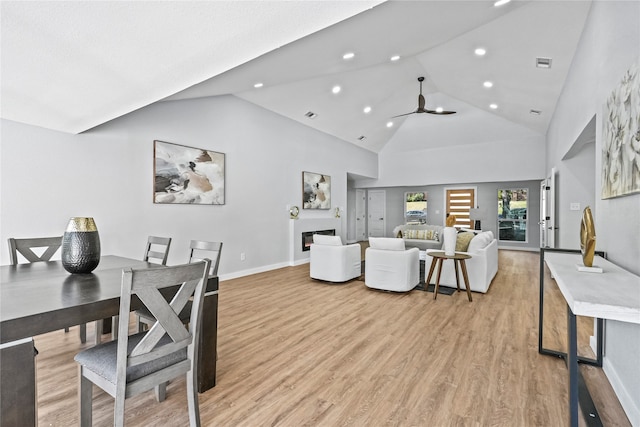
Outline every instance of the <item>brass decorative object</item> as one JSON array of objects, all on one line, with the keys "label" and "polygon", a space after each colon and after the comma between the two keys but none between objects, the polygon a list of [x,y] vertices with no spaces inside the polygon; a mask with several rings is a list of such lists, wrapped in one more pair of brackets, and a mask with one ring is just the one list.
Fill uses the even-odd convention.
[{"label": "brass decorative object", "polygon": [[588,267],[592,267],[595,250],[596,240],[594,223],[591,210],[589,206],[584,209],[581,222],[580,233],[580,247],[584,266]]},{"label": "brass decorative object", "polygon": [[93,218],[85,217],[72,217],[69,222],[62,239],[61,255],[63,267],[70,273],[85,274],[92,272],[98,265],[100,261],[100,251],[101,253],[99,234]]},{"label": "brass decorative object", "polygon": [[289,211],[290,215],[290,219],[298,219],[299,211],[299,210],[298,206],[292,206]]},{"label": "brass decorative object", "polygon": [[455,225],[456,221],[456,216],[454,215],[450,215],[446,218],[446,222],[445,223],[447,227],[452,227]]}]

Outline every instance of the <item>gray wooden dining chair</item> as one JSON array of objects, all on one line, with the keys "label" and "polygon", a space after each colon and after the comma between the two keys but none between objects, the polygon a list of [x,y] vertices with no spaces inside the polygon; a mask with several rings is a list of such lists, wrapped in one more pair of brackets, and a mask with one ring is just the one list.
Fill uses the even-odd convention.
[{"label": "gray wooden dining chair", "polygon": [[[188,263],[199,261],[205,257],[212,260],[209,274],[209,278],[217,277],[217,273],[222,249],[222,242],[212,242],[196,240],[192,240],[190,243]],[[141,332],[151,325],[155,320],[154,316],[146,309],[140,309],[135,312],[137,319],[138,331]],[[188,303],[182,313],[179,314],[182,321],[188,324],[190,312],[190,304]]]},{"label": "gray wooden dining chair", "polygon": [[[8,238],[9,253],[11,265],[18,265],[20,256],[21,256],[29,263],[50,261],[51,259],[61,247],[63,236],[56,236],[54,237],[24,238]],[[86,343],[86,324],[80,324],[79,333],[81,343]],[[65,327],[65,332],[69,331],[69,327]]]},{"label": "gray wooden dining chair", "polygon": [[[118,340],[103,343],[78,353],[75,357],[79,374],[80,426],[92,426],[92,414],[93,383],[115,398],[114,413],[114,426],[124,426],[125,399],[155,388],[181,375],[186,375],[189,417],[191,426],[200,426],[197,386],[197,359],[203,299],[211,261],[206,259],[200,262],[162,268],[133,269],[127,268],[123,270],[118,327]],[[134,296],[155,315],[157,319],[148,331],[128,336],[131,301]],[[189,329],[177,316],[191,298],[192,304]],[[163,298],[160,289],[179,286],[178,291],[169,303]]]},{"label": "gray wooden dining chair", "polygon": [[[162,265],[166,265],[172,238],[168,237],[149,236],[148,239],[142,261],[156,263]],[[103,321],[100,320],[95,323],[96,329],[96,344],[99,344],[103,329]],[[118,316],[112,316],[112,339],[117,339],[118,335],[117,325],[119,320]]]}]

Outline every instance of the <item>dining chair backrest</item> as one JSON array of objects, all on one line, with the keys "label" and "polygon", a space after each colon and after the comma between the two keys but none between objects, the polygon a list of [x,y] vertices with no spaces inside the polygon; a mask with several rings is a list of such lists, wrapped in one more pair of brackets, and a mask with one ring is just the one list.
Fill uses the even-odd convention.
[{"label": "dining chair backrest", "polygon": [[[59,236],[55,237],[35,238],[26,238],[20,239],[8,238],[10,260],[12,265],[18,265],[18,254],[22,255],[29,263],[36,262],[49,261],[62,245],[62,240],[63,236]],[[43,252],[39,255],[32,250],[36,248],[44,248]]]},{"label": "dining chair backrest", "polygon": [[214,242],[195,240],[191,240],[190,245],[190,249],[188,262],[191,263],[206,258],[211,259],[211,267],[209,273],[209,277],[213,277],[217,276],[218,269],[223,242]]},{"label": "dining chair backrest", "polygon": [[148,262],[152,259],[159,260],[160,265],[166,265],[167,260],[171,242],[172,238],[168,238],[153,236],[149,236],[144,255],[143,260]]}]

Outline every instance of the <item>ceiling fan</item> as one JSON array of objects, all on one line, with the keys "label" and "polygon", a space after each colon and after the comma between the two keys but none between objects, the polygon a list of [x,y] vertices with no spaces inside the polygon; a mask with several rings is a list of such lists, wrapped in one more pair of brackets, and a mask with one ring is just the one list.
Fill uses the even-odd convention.
[{"label": "ceiling fan", "polygon": [[439,115],[444,115],[455,114],[455,111],[448,111],[439,109],[433,110],[425,109],[425,99],[422,93],[422,82],[424,81],[424,77],[418,77],[417,81],[418,80],[420,84],[420,93],[418,97],[418,107],[416,110],[409,113],[393,116],[393,118],[404,116],[416,113],[425,113]]}]

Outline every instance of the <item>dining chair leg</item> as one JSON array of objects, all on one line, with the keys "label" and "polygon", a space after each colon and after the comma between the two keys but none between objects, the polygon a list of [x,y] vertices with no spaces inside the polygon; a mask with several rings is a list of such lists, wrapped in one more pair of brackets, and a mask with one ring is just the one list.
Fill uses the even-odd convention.
[{"label": "dining chair leg", "polygon": [[80,427],[90,427],[92,424],[92,393],[93,383],[84,377],[82,373],[83,366],[79,365],[79,372],[78,376],[80,381],[79,388],[79,401],[80,423]]},{"label": "dining chair leg", "polygon": [[84,323],[80,325],[80,329],[79,333],[80,335],[80,339],[81,343],[85,343],[86,341],[86,323]]},{"label": "dining chair leg", "polygon": [[168,382],[166,382],[156,386],[154,389],[155,391],[156,400],[159,402],[165,401],[166,397],[166,389]]},{"label": "dining chair leg", "polygon": [[118,332],[119,316],[117,315],[112,317],[112,340],[117,340],[118,336]]},{"label": "dining chair leg", "polygon": [[101,337],[103,333],[103,320],[99,320],[94,322],[95,326],[95,345],[99,345],[101,341]]}]

